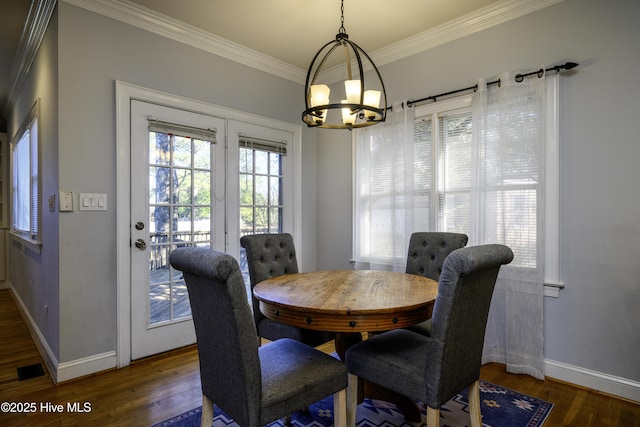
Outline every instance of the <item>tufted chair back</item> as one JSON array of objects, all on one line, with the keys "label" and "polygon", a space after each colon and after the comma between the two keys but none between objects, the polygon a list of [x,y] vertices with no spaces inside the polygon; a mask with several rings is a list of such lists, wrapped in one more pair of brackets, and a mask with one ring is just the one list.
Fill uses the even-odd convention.
[{"label": "tufted chair back", "polygon": [[[240,240],[240,244],[246,251],[246,253],[251,284],[251,289],[260,282],[269,278],[289,274],[298,273],[298,267],[294,243],[291,234],[285,233],[279,234],[261,234],[242,236]],[[259,311],[259,301],[252,295],[253,314],[256,325],[266,317]]]},{"label": "tufted chair back", "polygon": [[441,273],[444,262],[448,255],[455,250],[466,246],[468,239],[467,234],[446,232],[416,232],[411,235],[409,245],[406,268],[406,273],[423,276],[438,281]]},{"label": "tufted chair back", "polygon": [[[298,273],[298,267],[293,239],[291,235],[287,233],[279,234],[260,234],[243,236],[240,240],[241,247],[245,248],[251,285],[251,289],[261,282],[272,277]],[[314,347],[336,338],[335,333],[311,330],[288,325],[284,323],[269,319],[262,314],[259,307],[259,301],[251,294],[253,314],[258,336],[272,341],[282,338],[290,338]]]}]

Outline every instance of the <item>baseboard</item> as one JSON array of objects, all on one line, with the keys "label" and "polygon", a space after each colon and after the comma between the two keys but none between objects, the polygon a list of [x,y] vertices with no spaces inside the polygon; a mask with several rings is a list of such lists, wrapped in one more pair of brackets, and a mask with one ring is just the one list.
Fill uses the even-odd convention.
[{"label": "baseboard", "polygon": [[42,334],[33,318],[21,299],[19,295],[12,286],[9,286],[10,292],[18,307],[20,313],[39,353],[42,358],[53,381],[55,384],[57,381],[57,371],[58,361],[45,338]]},{"label": "baseboard", "polygon": [[79,359],[73,361],[60,363],[57,368],[57,383],[62,382],[107,370],[112,369],[116,367],[117,359],[115,351],[112,351]]},{"label": "baseboard", "polygon": [[545,377],[555,379],[612,395],[636,402],[640,402],[640,382],[634,381],[620,377],[615,376],[547,359],[545,359]]},{"label": "baseboard", "polygon": [[24,320],[27,327],[54,383],[58,383],[114,368],[116,367],[117,359],[115,351],[108,352],[87,357],[68,362],[59,363],[54,353],[21,299],[15,290],[9,285],[10,292],[13,298],[16,302],[21,315]]}]

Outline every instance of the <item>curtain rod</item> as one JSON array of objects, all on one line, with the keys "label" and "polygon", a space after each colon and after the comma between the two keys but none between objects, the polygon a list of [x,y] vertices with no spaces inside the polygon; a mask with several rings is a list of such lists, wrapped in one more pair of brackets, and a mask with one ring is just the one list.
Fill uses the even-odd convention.
[{"label": "curtain rod", "polygon": [[[565,64],[553,66],[545,69],[541,68],[535,71],[523,74],[517,74],[515,77],[516,82],[522,82],[525,77],[536,75],[540,78],[544,75],[544,72],[554,71],[559,72],[563,70],[569,70],[578,66],[578,63],[570,62],[566,62]],[[472,90],[477,92],[478,86],[476,83],[476,85],[431,96],[415,100],[411,100],[406,102],[407,107],[410,107],[415,104],[426,101],[432,101],[436,102],[438,98],[440,98],[467,91]],[[500,85],[500,79],[486,83],[488,86],[497,84]],[[392,107],[388,108],[392,110]]]}]

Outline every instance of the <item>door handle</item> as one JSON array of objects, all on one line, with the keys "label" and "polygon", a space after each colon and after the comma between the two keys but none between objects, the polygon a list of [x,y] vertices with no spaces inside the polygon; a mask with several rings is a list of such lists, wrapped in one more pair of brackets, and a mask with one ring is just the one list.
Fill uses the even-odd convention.
[{"label": "door handle", "polygon": [[139,249],[143,250],[146,249],[146,242],[142,239],[137,239],[135,242],[135,246]]}]

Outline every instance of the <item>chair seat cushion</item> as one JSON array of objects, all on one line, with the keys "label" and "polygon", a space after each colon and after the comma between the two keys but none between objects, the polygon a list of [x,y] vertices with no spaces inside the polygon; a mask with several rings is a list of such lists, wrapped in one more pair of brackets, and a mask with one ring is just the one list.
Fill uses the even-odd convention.
[{"label": "chair seat cushion", "polygon": [[346,366],[340,361],[331,356],[292,339],[285,338],[263,345],[259,349],[262,379],[262,392],[263,404],[260,423],[264,425],[279,418],[284,414],[288,414],[308,406],[309,402],[316,402],[347,387],[347,373]]},{"label": "chair seat cushion", "polygon": [[[386,332],[352,346],[346,352],[346,364],[349,372],[362,378],[385,387],[403,395],[421,400],[426,399],[425,371],[427,355],[426,346],[430,338],[404,329],[399,329]],[[374,353],[376,357],[371,357]]]},{"label": "chair seat cushion", "polygon": [[429,319],[425,321],[417,324],[406,327],[407,330],[418,333],[425,336],[430,337],[431,335],[431,319]]}]

